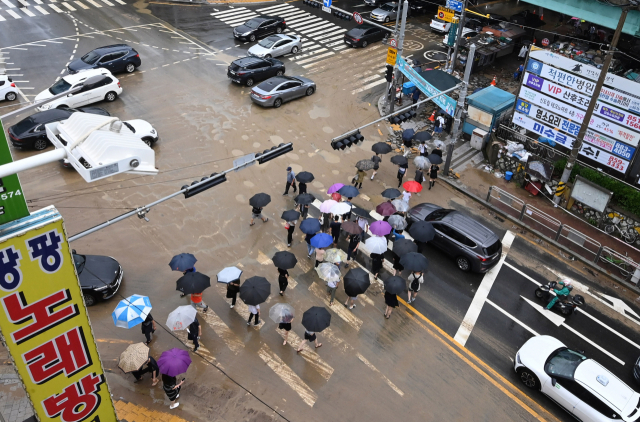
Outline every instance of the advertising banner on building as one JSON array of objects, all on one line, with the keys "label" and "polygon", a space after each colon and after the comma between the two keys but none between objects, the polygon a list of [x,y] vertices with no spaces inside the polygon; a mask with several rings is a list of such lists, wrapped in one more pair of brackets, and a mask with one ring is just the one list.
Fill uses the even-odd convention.
[{"label": "advertising banner on building", "polygon": [[524,84],[528,87],[562,101],[566,102],[575,107],[585,110],[587,109],[591,98],[570,89],[566,88],[525,71],[525,76],[523,80]]},{"label": "advertising banner on building", "polygon": [[116,422],[117,418],[87,314],[62,218],[54,207],[48,207],[3,228],[3,235],[0,239],[0,329],[18,372],[40,421],[80,422]]},{"label": "advertising banner on building", "polygon": [[596,85],[594,81],[587,80],[548,65],[542,63],[533,59],[530,59],[527,64],[526,70],[532,73],[542,77],[590,96],[592,95]]},{"label": "advertising banner on building", "polygon": [[[407,63],[402,57],[397,57],[397,68],[426,95],[429,97],[439,94],[441,92],[430,84],[423,78],[410,66]],[[450,97],[446,95],[441,95],[433,99],[433,102],[446,112],[450,116],[454,115],[457,103]]]}]

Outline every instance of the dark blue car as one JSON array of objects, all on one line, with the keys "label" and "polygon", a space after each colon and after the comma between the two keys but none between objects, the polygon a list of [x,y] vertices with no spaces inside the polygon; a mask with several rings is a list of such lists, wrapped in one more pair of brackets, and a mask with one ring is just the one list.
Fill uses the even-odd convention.
[{"label": "dark blue car", "polygon": [[80,58],[73,60],[68,66],[68,71],[71,75],[81,70],[87,69],[104,68],[108,70],[113,74],[120,72],[132,72],[141,65],[141,60],[138,52],[130,46],[125,44],[117,44],[97,48],[91,51]]}]

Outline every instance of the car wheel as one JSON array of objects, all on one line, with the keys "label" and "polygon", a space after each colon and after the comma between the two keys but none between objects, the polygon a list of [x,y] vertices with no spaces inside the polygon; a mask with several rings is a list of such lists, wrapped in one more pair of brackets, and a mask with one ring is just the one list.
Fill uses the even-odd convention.
[{"label": "car wheel", "polygon": [[535,294],[535,295],[537,298],[541,298],[543,297],[543,293],[542,290],[538,289],[536,289]]},{"label": "car wheel", "polygon": [[112,102],[116,100],[117,96],[117,95],[115,92],[111,91],[105,95],[105,100],[108,102]]},{"label": "car wheel", "polygon": [[384,23],[386,23],[390,22],[390,18],[387,16],[384,21]]},{"label": "car wheel", "polygon": [[471,264],[469,260],[465,257],[464,256],[460,256],[456,258],[456,263],[459,269],[465,272],[469,271],[471,268]]},{"label": "car wheel", "polygon": [[275,108],[279,108],[282,104],[282,99],[280,98],[276,98],[273,104],[274,109]]},{"label": "car wheel", "polygon": [[135,68],[134,64],[132,63],[128,63],[125,68],[126,72],[129,73],[130,73],[134,72]]},{"label": "car wheel", "polygon": [[245,83],[246,86],[249,87],[253,86],[254,82],[255,81],[251,78],[248,78]]},{"label": "car wheel", "polygon": [[5,100],[10,101],[14,101],[18,98],[17,97],[16,93],[12,92],[6,93]]},{"label": "car wheel", "polygon": [[306,93],[305,91],[306,96],[311,96],[315,91],[316,90],[312,87],[309,87],[306,91]]},{"label": "car wheel", "polygon": [[272,58],[272,55],[268,54],[264,56],[265,59],[269,59]]},{"label": "car wheel", "polygon": [[47,148],[48,144],[48,142],[47,140],[42,138],[39,138],[34,142],[33,147],[35,150],[41,151]]},{"label": "car wheel", "polygon": [[95,305],[95,304],[97,301],[95,297],[91,294],[87,293],[83,293],[83,296],[85,304],[88,307]]},{"label": "car wheel", "polygon": [[148,137],[143,137],[142,140],[147,146],[152,147],[153,143],[153,139]]},{"label": "car wheel", "polygon": [[522,383],[527,387],[531,389],[540,390],[540,382],[535,374],[528,369],[527,367],[517,369],[517,373]]},{"label": "car wheel", "polygon": [[368,44],[368,43],[365,39],[362,43],[362,47],[365,48]]},{"label": "car wheel", "polygon": [[284,74],[284,70],[279,70],[278,72],[277,70],[276,76],[282,76]]},{"label": "car wheel", "polygon": [[254,42],[256,39],[255,35],[253,34],[252,33],[249,37],[249,41],[252,42]]},{"label": "car wheel", "polygon": [[292,54],[296,54],[298,51],[299,50],[297,46],[294,46],[291,51]]},{"label": "car wheel", "polygon": [[283,33],[282,32],[282,28],[281,27],[277,27],[276,29],[276,33],[279,34]]}]

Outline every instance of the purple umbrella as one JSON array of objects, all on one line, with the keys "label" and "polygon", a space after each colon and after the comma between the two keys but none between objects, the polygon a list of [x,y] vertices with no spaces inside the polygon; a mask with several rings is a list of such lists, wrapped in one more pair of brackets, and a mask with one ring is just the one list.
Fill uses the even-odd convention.
[{"label": "purple umbrella", "polygon": [[192,361],[187,351],[176,348],[164,351],[157,361],[161,374],[165,374],[173,377],[186,372]]},{"label": "purple umbrella", "polygon": [[392,229],[391,225],[388,222],[384,221],[376,221],[370,225],[370,232],[375,235],[380,236],[384,236],[390,233]]},{"label": "purple umbrella", "polygon": [[376,208],[376,212],[384,216],[388,216],[392,215],[397,211],[394,205],[390,202],[385,202],[381,204],[379,204]]},{"label": "purple umbrella", "polygon": [[338,192],[341,188],[345,186],[344,184],[340,183],[336,183],[329,188],[327,192],[328,194],[332,194]]}]

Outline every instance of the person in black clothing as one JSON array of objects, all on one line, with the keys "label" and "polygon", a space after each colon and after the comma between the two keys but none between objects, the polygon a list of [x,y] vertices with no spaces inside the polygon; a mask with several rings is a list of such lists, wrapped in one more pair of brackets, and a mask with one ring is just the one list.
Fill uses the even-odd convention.
[{"label": "person in black clothing", "polygon": [[164,374],[162,374],[163,389],[171,402],[170,409],[174,409],[180,405],[176,400],[179,396],[181,387],[185,380],[184,379],[178,384],[175,375],[174,377]]},{"label": "person in black clothing", "polygon": [[437,155],[442,158],[443,154],[443,152],[438,144],[435,149],[432,150],[431,154],[433,154]]},{"label": "person in black clothing", "polygon": [[299,207],[302,219],[306,219],[308,214],[309,209],[309,205],[307,204],[300,204]]},{"label": "person in black clothing", "polygon": [[429,172],[430,181],[429,182],[429,191],[435,184],[435,182],[437,178],[437,173],[439,170],[439,166],[435,165],[432,165]]},{"label": "person in black clothing", "polygon": [[339,221],[339,216],[334,216],[334,221],[330,224],[331,232],[334,241],[334,245],[338,243],[339,235],[340,237],[341,224]]},{"label": "person in black clothing", "polygon": [[421,185],[424,180],[424,174],[422,170],[420,169],[416,169],[415,174],[414,180]]},{"label": "person in black clothing", "polygon": [[398,300],[396,294],[392,294],[385,291],[385,303],[387,306],[384,314],[386,319],[389,319],[392,312],[395,307],[399,306]]},{"label": "person in black clothing", "polygon": [[397,178],[399,181],[398,188],[400,188],[402,184],[402,181],[406,173],[407,168],[403,166],[400,166],[398,169]]},{"label": "person in black clothing", "polygon": [[285,314],[278,326],[278,329],[283,330],[284,330],[284,340],[283,345],[286,345],[288,340],[289,333],[291,329],[291,325],[293,318],[294,320],[293,315],[287,314]]},{"label": "person in black clothing", "polygon": [[288,224],[287,233],[287,246],[290,247],[291,247],[293,237],[293,233],[295,229],[295,221],[290,221],[285,224]]},{"label": "person in black clothing", "polygon": [[279,278],[278,276],[278,281],[280,289],[280,295],[283,296],[284,292],[286,289],[288,285],[288,280],[289,274],[287,270],[285,269],[278,268]]},{"label": "person in black clothing", "polygon": [[143,366],[146,365],[146,367],[142,367],[136,371],[132,371],[132,373],[136,379],[134,382],[136,383],[142,380],[142,375],[150,372],[152,376],[152,382],[153,380],[152,386],[155,386],[159,381],[158,377],[159,373],[159,367],[156,361],[153,357],[149,356],[148,360],[146,362]]},{"label": "person in black clothing", "polygon": [[152,333],[154,333],[156,329],[156,325],[154,320],[151,314],[148,314],[144,322],[142,323],[141,328],[142,333],[145,335],[147,342],[146,340],[145,344],[148,345],[151,343]]},{"label": "person in black clothing", "polygon": [[404,269],[404,268],[400,263],[400,256],[399,256],[394,253],[393,256],[393,260],[394,276],[397,275],[398,272],[402,272]]},{"label": "person in black clothing", "polygon": [[426,242],[418,241],[414,239],[414,242],[417,246],[417,251],[418,253],[422,253],[423,251],[423,249],[426,244]]},{"label": "person in black clothing", "polygon": [[236,302],[238,291],[239,293],[240,280],[234,280],[227,284],[227,288],[226,297],[233,300],[232,301],[230,307],[230,308],[234,308]]},{"label": "person in black clothing", "polygon": [[347,262],[345,266],[347,269],[349,266],[349,260],[355,260],[356,253],[360,242],[360,236],[356,234],[349,236],[349,243],[347,251]]},{"label": "person in black clothing", "polygon": [[316,234],[306,234],[305,239],[306,243],[307,243],[308,253],[308,257],[310,260],[311,255],[315,250],[315,248],[310,244],[311,238]]},{"label": "person in black clothing", "polygon": [[[190,272],[196,272],[196,270],[195,266],[191,268],[184,271],[183,274],[184,275],[185,275]],[[186,294],[180,289],[178,290],[182,293],[180,293],[180,298],[184,297]]]},{"label": "person in black clothing", "polygon": [[261,207],[253,207],[252,210],[252,218],[250,222],[250,226],[252,226],[255,224],[254,221],[255,218],[259,218],[262,219],[263,222],[267,222],[268,220],[268,218],[263,217],[261,213],[261,212],[263,208]]},{"label": "person in black clothing", "polygon": [[194,348],[193,352],[196,352],[200,346],[199,341],[200,336],[201,338],[202,330],[199,321],[196,317],[192,323],[191,323],[187,329],[188,333],[188,340],[192,340],[194,344]]},{"label": "person in black clothing", "polygon": [[383,254],[371,253],[370,256],[372,260],[372,268],[371,272],[374,276],[375,279],[377,279],[379,273],[382,268],[383,264]]},{"label": "person in black clothing", "polygon": [[306,183],[300,182],[298,184],[298,190],[299,194],[302,194],[307,193],[307,187]]},{"label": "person in black clothing", "polygon": [[382,160],[378,153],[376,153],[370,160],[374,162],[373,173],[371,177],[371,179],[372,181],[377,173],[378,168],[379,170],[379,165]]}]

